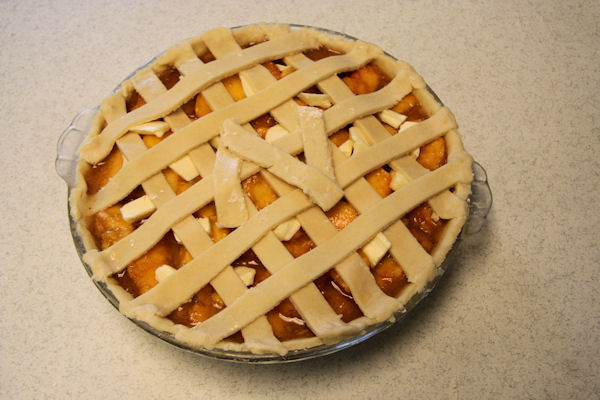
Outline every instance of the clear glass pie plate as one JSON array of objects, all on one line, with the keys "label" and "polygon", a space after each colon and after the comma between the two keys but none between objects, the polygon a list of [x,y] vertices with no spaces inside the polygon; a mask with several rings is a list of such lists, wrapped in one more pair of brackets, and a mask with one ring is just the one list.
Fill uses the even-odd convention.
[{"label": "clear glass pie plate", "polygon": [[[424,298],[430,293],[443,274],[451,254],[448,254],[437,275],[425,288],[408,302],[403,310],[398,311],[391,320],[368,327],[358,335],[344,339],[337,343],[289,351],[286,355],[270,354],[257,354],[220,349],[208,349],[189,346],[175,339],[171,334],[157,329],[141,321],[131,319],[135,324],[157,337],[182,349],[213,358],[248,363],[278,363],[295,361],[317,357],[336,352],[364,341],[400,321]],[[81,111],[61,135],[58,141],[55,165],[56,171],[67,184],[69,197],[76,182],[76,172],[79,161],[78,152],[79,147],[92,128],[92,123],[99,106]],[[469,216],[461,234],[450,253],[458,246],[461,238],[476,234],[481,230],[492,204],[492,196],[484,168],[476,162],[473,165],[474,178],[469,199]],[[76,250],[89,276],[93,276],[91,269],[82,259],[86,250],[77,229],[76,223],[71,215],[69,202],[67,202],[69,223]],[[93,280],[94,284],[115,308],[119,308],[118,300],[104,283]],[[338,35],[355,41],[351,36],[329,30],[312,27],[308,27],[332,35]],[[138,70],[151,63],[156,57],[141,66]],[[126,77],[123,81],[127,80],[137,72],[137,70]],[[429,89],[438,101],[442,103],[433,91]],[[300,25],[290,25],[294,28],[305,27]]]}]

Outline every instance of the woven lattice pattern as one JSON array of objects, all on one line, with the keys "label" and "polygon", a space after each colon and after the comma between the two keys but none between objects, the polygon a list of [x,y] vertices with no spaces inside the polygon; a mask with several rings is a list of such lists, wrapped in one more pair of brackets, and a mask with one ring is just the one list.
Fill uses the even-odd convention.
[{"label": "woven lattice pattern", "polygon": [[[94,278],[108,283],[124,314],[147,322],[186,343],[207,348],[218,346],[244,351],[284,353],[291,349],[333,342],[356,333],[367,326],[387,320],[432,279],[465,222],[472,160],[463,150],[453,115],[433,99],[422,79],[407,64],[393,60],[373,45],[329,37],[319,32],[264,25],[235,30],[217,29],[174,47],[122,85],[121,89],[103,101],[92,133],[82,147],[78,186],[70,199],[88,250],[84,259],[94,270]],[[152,259],[167,235],[184,260],[177,265],[161,253],[151,268],[156,279],[138,293],[130,293],[119,280],[133,263]],[[207,288],[223,303],[220,310],[194,326],[184,326],[171,316]],[[288,299],[297,314],[296,321],[307,333],[282,339],[269,321],[268,313]],[[431,248],[407,226],[407,215],[423,204],[432,212],[429,222],[442,224]],[[357,310],[355,318],[345,317],[315,280],[329,273]],[[137,221],[118,231],[116,239],[99,243],[98,218],[114,209],[117,217]],[[114,154],[117,148],[124,161],[96,191],[91,191],[88,177]],[[404,284],[394,294],[381,283],[394,277],[374,273],[384,262],[400,270]],[[433,142],[442,143],[443,162],[433,168],[423,166],[424,149]],[[416,119],[391,110],[409,96],[416,101],[423,117]],[[240,258],[251,253],[268,273],[264,279],[247,266],[240,269]],[[373,91],[359,87],[368,84],[364,66],[370,66],[385,77]],[[311,246],[295,257],[287,243],[302,233]],[[271,198],[267,202],[249,178],[268,188]],[[265,136],[255,122],[262,117],[271,120]],[[216,211],[210,218],[197,215],[209,206]],[[349,209],[354,214],[340,225],[336,223]],[[326,58],[308,56],[330,48]],[[244,92],[237,98],[233,83],[239,84]],[[168,74],[178,77],[175,84],[164,80]],[[195,103],[195,114],[185,111]],[[340,131],[350,131],[341,140]]]}]

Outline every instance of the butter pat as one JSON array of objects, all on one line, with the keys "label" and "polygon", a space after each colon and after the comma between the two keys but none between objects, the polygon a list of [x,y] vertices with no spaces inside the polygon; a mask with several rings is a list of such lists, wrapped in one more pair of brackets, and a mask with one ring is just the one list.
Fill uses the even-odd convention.
[{"label": "butter pat", "polygon": [[415,159],[417,159],[419,157],[420,153],[420,148],[417,148],[411,152],[410,155],[412,157]]},{"label": "butter pat", "polygon": [[313,106],[317,107],[328,108],[332,106],[331,97],[327,94],[321,94],[307,93],[301,92],[303,93],[298,94],[298,98],[309,106]]},{"label": "butter pat", "polygon": [[280,138],[288,134],[289,132],[284,128],[280,125],[276,125],[274,126],[269,128],[266,133],[265,138],[267,142],[271,143]]},{"label": "butter pat", "polygon": [[384,234],[380,232],[366,245],[362,249],[369,261],[371,267],[374,267],[383,257],[388,251],[391,247],[391,243]]},{"label": "butter pat", "polygon": [[358,153],[368,148],[369,147],[366,141],[363,136],[361,129],[357,127],[353,126],[349,129],[350,136],[354,143],[353,148],[353,153]]},{"label": "butter pat", "polygon": [[342,152],[347,158],[351,156],[353,151],[354,145],[354,141],[351,139],[349,139],[343,143],[339,146],[339,150],[343,151]]},{"label": "butter pat", "polygon": [[220,137],[218,136],[214,136],[209,142],[213,148],[218,149],[218,148],[220,145]]},{"label": "butter pat", "polygon": [[247,98],[255,94],[255,92],[252,88],[250,83],[246,77],[244,73],[240,73],[239,75],[243,90]]},{"label": "butter pat", "polygon": [[286,241],[291,239],[296,232],[300,229],[301,225],[299,221],[295,218],[293,218],[277,226],[273,231],[276,236],[282,241]]},{"label": "butter pat", "polygon": [[234,270],[239,277],[246,286],[251,286],[254,282],[255,275],[256,271],[255,269],[249,267],[239,266],[240,267],[235,267]]},{"label": "butter pat", "polygon": [[164,280],[169,276],[176,272],[176,269],[166,264],[159,267],[155,270],[155,277],[156,281],[160,283]]},{"label": "butter pat", "polygon": [[185,180],[190,181],[195,178],[199,175],[199,171],[198,171],[189,155],[186,155],[168,166],[173,170]]},{"label": "butter pat", "polygon": [[197,219],[198,221],[206,232],[210,235],[212,230],[211,227],[210,221],[208,217],[203,217],[205,218],[199,218]]},{"label": "butter pat", "polygon": [[275,64],[276,66],[283,75],[286,75],[292,72],[293,72],[294,68],[290,66],[287,65]]},{"label": "butter pat", "polygon": [[393,170],[391,172],[391,177],[390,188],[394,191],[396,191],[408,183],[408,180],[405,175],[400,172]]},{"label": "butter pat", "polygon": [[404,123],[407,118],[407,116],[393,111],[388,109],[383,111],[378,114],[380,119],[385,123],[391,126],[396,129],[397,129]]},{"label": "butter pat", "polygon": [[169,126],[166,122],[162,121],[154,121],[134,126],[129,129],[132,132],[144,135],[148,135],[152,134],[160,138],[168,131],[171,130]]},{"label": "butter pat", "polygon": [[406,121],[401,125],[399,131],[397,132],[401,132],[406,130],[418,124],[418,122],[410,121]]},{"label": "butter pat", "polygon": [[124,205],[120,210],[124,220],[130,223],[146,217],[156,210],[155,206],[147,195],[145,195]]}]

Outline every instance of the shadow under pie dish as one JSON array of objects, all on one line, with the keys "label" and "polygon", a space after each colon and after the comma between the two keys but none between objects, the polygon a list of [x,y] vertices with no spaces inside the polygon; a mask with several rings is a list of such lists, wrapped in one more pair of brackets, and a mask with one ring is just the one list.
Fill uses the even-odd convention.
[{"label": "shadow under pie dish", "polygon": [[317,29],[262,24],[231,29],[217,28],[169,49],[122,83],[95,111],[87,113],[88,124],[70,194],[71,217],[84,261],[98,286],[124,315],[167,341],[203,354],[241,361],[284,361],[326,354],[365,339],[386,326],[427,291],[443,270],[440,266],[466,223],[472,178],[472,158],[464,151],[453,114],[439,103],[418,74],[406,63],[393,59],[376,46]]}]

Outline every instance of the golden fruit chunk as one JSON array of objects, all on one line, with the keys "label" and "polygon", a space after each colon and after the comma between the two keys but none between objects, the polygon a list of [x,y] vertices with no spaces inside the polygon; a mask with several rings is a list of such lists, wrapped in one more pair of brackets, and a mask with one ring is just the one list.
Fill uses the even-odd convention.
[{"label": "golden fruit chunk", "polygon": [[341,230],[351,222],[358,216],[357,210],[351,205],[347,202],[342,200],[336,204],[333,208],[326,212],[327,217],[333,225],[338,231]]},{"label": "golden fruit chunk", "polygon": [[87,190],[88,194],[96,194],[101,188],[107,184],[110,179],[121,169],[123,162],[123,158],[121,153],[117,147],[115,146],[107,157],[101,162],[95,165],[92,165],[85,175],[85,179],[87,183]]},{"label": "golden fruit chunk", "polygon": [[259,210],[267,206],[277,199],[277,195],[268,183],[259,172],[244,180],[242,183],[243,190],[248,196]]},{"label": "golden fruit chunk", "polygon": [[373,92],[380,88],[382,82],[381,75],[375,67],[370,65],[366,65],[342,78],[344,82],[354,94],[365,94]]},{"label": "golden fruit chunk", "polygon": [[131,263],[126,269],[128,274],[135,283],[137,295],[144,293],[152,288],[158,283],[155,278],[155,270],[164,264],[171,265],[170,247],[166,240],[163,239],[142,256]]},{"label": "golden fruit chunk", "polygon": [[133,232],[134,228],[132,224],[125,221],[120,211],[120,205],[114,205],[91,216],[88,221],[88,226],[96,241],[97,246],[102,250],[106,249],[130,233]]},{"label": "golden fruit chunk", "polygon": [[228,91],[234,100],[234,101],[238,101],[246,97],[241,81],[238,75],[234,75],[226,78],[222,81]]},{"label": "golden fruit chunk", "polygon": [[326,273],[314,281],[320,291],[330,305],[337,314],[342,315],[342,320],[345,322],[349,322],[363,315],[358,306],[354,301],[352,297],[345,293],[332,278],[330,273]]},{"label": "golden fruit chunk", "polygon": [[408,282],[404,273],[401,267],[391,255],[387,254],[373,269],[372,271],[376,281],[381,290],[388,295],[394,297],[398,296],[401,290]]},{"label": "golden fruit chunk", "polygon": [[375,189],[380,196],[385,197],[391,193],[392,191],[390,187],[391,180],[391,176],[386,170],[382,168],[378,168],[365,176],[365,178],[370,185]]},{"label": "golden fruit chunk", "polygon": [[441,137],[421,147],[419,155],[417,161],[426,168],[430,170],[434,170],[440,167],[446,163],[446,147],[445,138]]},{"label": "golden fruit chunk", "polygon": [[170,168],[166,168],[166,169],[162,171],[167,181],[175,193],[179,194],[190,188],[194,184],[197,179],[190,181],[185,180],[178,174]]},{"label": "golden fruit chunk", "polygon": [[267,316],[268,320],[272,327],[274,335],[278,340],[282,341],[300,338],[307,338],[315,335],[309,330],[299,314],[289,299],[285,299],[276,307],[272,310],[268,312]]},{"label": "golden fruit chunk", "polygon": [[339,147],[340,146],[344,143],[350,138],[349,131],[345,129],[342,129],[334,133],[329,137],[332,142],[337,146]]},{"label": "golden fruit chunk", "polygon": [[223,301],[213,288],[212,286],[208,285],[195,294],[191,300],[183,304],[170,314],[168,317],[170,319],[175,323],[187,326],[192,327],[202,322],[216,314],[224,308],[225,306]]},{"label": "golden fruit chunk", "polygon": [[197,217],[204,218],[208,218],[210,223],[210,235],[213,242],[217,242],[227,236],[228,233],[231,232],[231,229],[221,227],[217,225],[216,208],[214,202],[205,206],[199,210],[196,214]]},{"label": "golden fruit chunk", "polygon": [[195,101],[194,112],[197,118],[200,118],[205,115],[211,112],[212,111],[202,94],[198,94]]},{"label": "golden fruit chunk", "polygon": [[288,251],[296,258],[306,253],[316,246],[315,245],[302,229],[299,229],[289,241],[282,242]]}]

